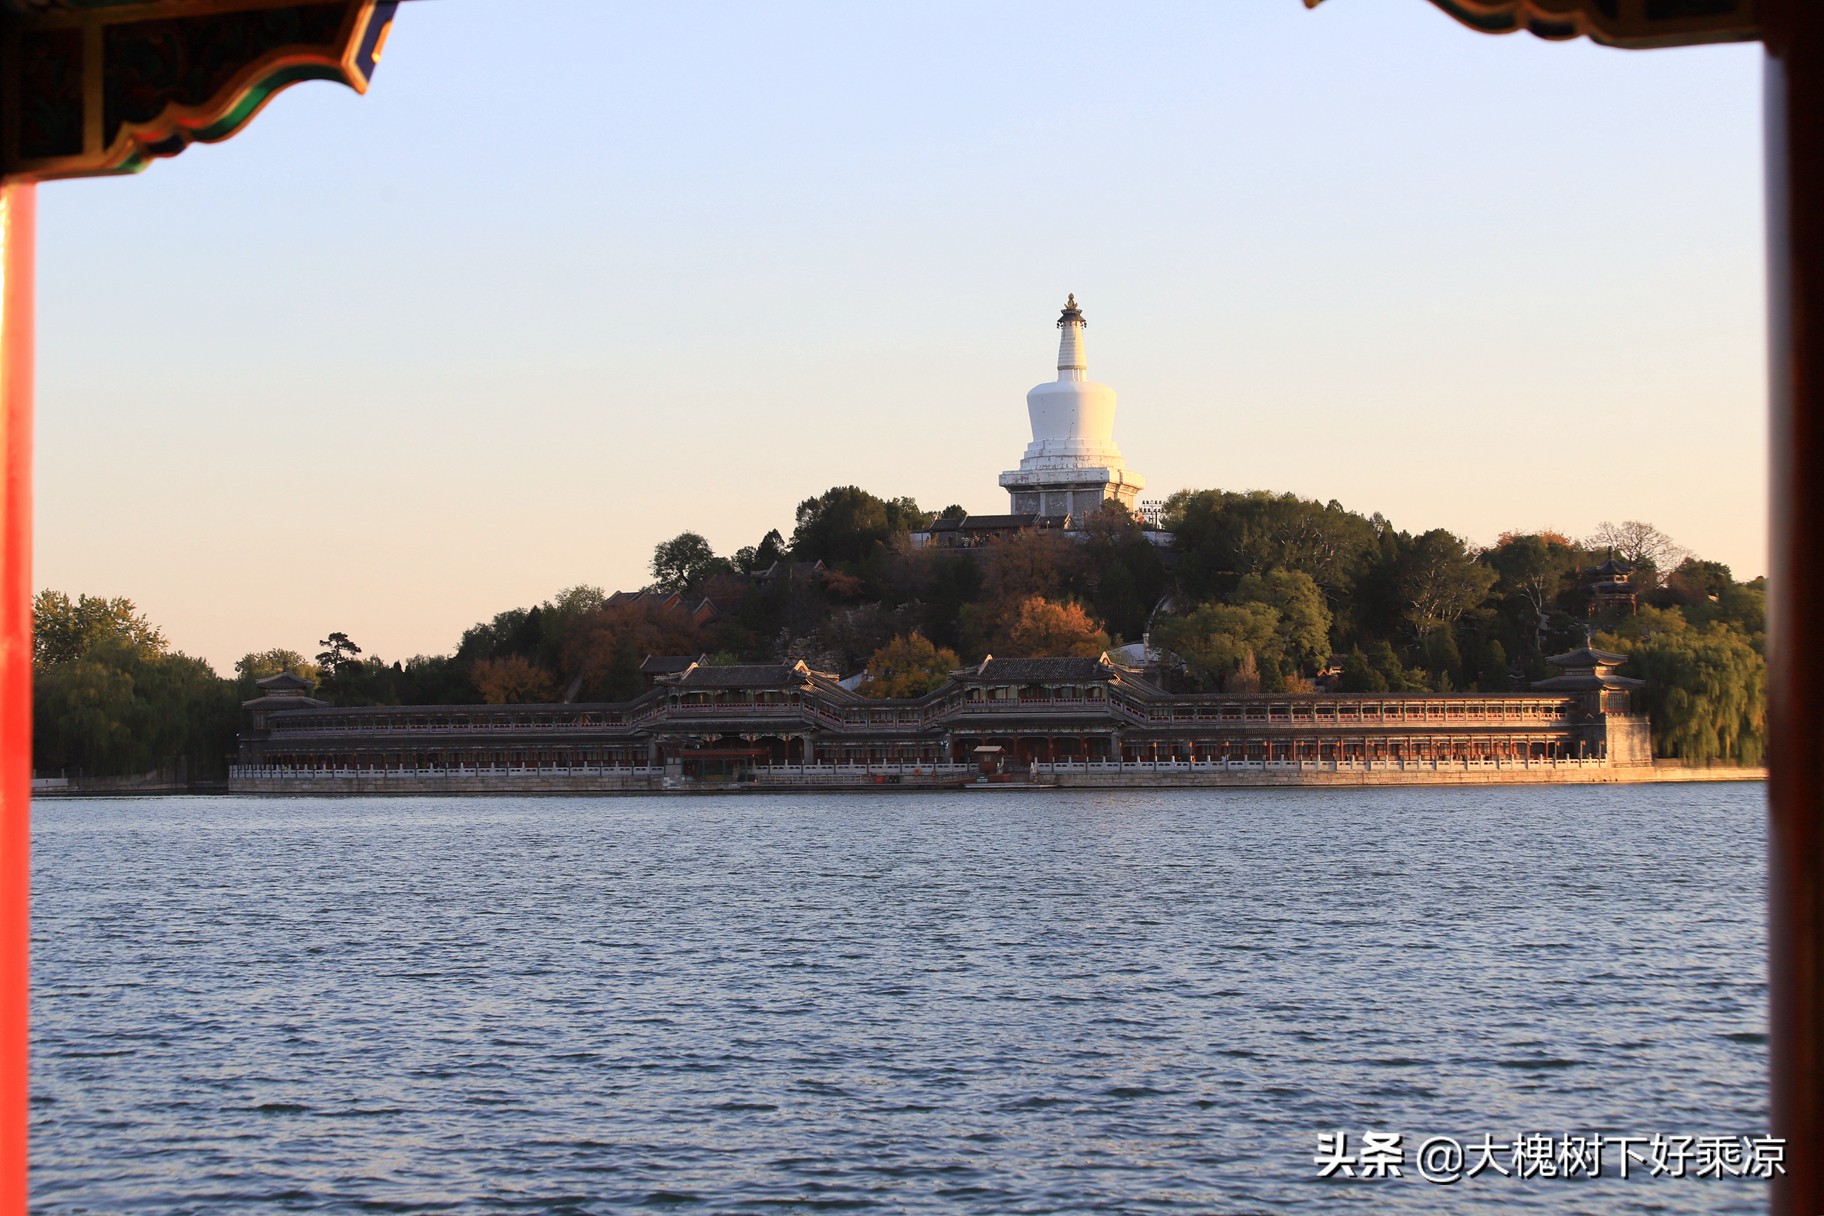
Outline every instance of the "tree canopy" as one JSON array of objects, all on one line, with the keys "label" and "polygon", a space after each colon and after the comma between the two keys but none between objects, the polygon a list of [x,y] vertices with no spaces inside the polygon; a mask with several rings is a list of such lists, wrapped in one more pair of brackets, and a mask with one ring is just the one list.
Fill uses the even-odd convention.
[{"label": "tree canopy", "polygon": [[868,662],[862,690],[868,696],[878,698],[917,698],[937,688],[948,678],[949,673],[962,665],[955,651],[936,646],[921,634],[915,633],[895,637],[875,651]]},{"label": "tree canopy", "polygon": [[198,778],[223,772],[237,724],[235,684],[220,679],[205,662],[170,650],[162,634],[127,598],[80,595],[74,600],[64,593],[45,589],[34,600],[34,768],[40,772],[82,776],[127,776],[175,766]]},{"label": "tree canopy", "polygon": [[1076,602],[1053,602],[1040,596],[1030,596],[1021,601],[1004,629],[1005,653],[1025,657],[1096,657],[1108,649],[1111,641],[1091,616]]},{"label": "tree canopy", "polygon": [[167,645],[162,633],[139,612],[133,601],[124,597],[97,597],[84,594],[73,600],[61,591],[45,590],[38,593],[33,604],[33,655],[35,668],[44,668],[79,659],[103,644],[118,643],[147,655],[164,653]]},{"label": "tree canopy", "polygon": [[655,587],[662,591],[680,593],[698,591],[706,580],[715,573],[733,568],[732,564],[718,557],[707,540],[698,533],[687,531],[656,545],[650,565]]},{"label": "tree canopy", "polygon": [[790,549],[792,556],[800,560],[820,560],[832,566],[857,566],[878,556],[890,537],[929,524],[930,516],[920,510],[915,500],[906,497],[883,499],[853,485],[834,487],[820,495],[803,500],[797,507]]}]

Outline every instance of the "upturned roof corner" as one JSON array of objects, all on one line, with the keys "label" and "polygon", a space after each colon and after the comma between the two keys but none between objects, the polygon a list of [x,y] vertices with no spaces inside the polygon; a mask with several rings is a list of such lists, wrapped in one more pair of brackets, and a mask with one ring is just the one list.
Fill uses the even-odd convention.
[{"label": "upturned roof corner", "polygon": [[[1651,49],[1760,39],[1761,33],[1756,0],[1704,0],[1700,3],[1666,3],[1662,0],[1430,0],[1435,6],[1475,31],[1498,34],[1526,31],[1551,41],[1586,37],[1599,44],[1625,49]],[[1324,0],[1303,0],[1308,9],[1316,8]]]}]

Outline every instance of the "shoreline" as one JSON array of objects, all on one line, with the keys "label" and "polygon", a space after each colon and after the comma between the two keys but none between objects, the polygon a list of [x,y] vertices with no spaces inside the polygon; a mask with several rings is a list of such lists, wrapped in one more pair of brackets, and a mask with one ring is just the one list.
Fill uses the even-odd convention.
[{"label": "shoreline", "polygon": [[35,791],[35,796],[149,795],[182,792],[334,797],[388,795],[658,794],[921,793],[938,791],[1029,792],[1080,789],[1337,788],[1542,785],[1660,784],[1766,781],[1765,767],[1533,765],[1381,769],[1290,767],[1277,771],[1262,767],[1207,771],[1138,769],[1044,772],[1029,775],[999,774],[984,782],[965,773],[851,772],[758,774],[751,780],[696,779],[657,772],[632,773],[522,772],[440,774],[417,771],[385,773],[317,773],[307,776],[242,776],[207,791],[64,788],[56,791]]}]

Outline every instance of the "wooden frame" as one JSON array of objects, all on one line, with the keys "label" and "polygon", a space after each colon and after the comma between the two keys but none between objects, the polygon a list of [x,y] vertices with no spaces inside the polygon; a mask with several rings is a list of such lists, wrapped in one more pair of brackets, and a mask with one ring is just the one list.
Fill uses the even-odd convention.
[{"label": "wooden frame", "polygon": [[[129,171],[197,140],[223,139],[240,129],[275,91],[296,80],[328,77],[364,90],[397,0],[159,0],[102,10],[91,0],[0,0],[0,368],[0,742],[0,1216],[23,1216],[26,1210],[28,866],[31,693],[30,472],[34,179]],[[1824,0],[1431,0],[1468,27],[1493,34],[1523,30],[1551,39],[1582,37],[1616,47],[1643,48],[1762,38],[1767,48],[1766,105],[1773,548],[1769,636],[1770,696],[1769,877],[1772,1133],[1787,1139],[1786,1174],[1773,1183],[1773,1210],[1780,1216],[1824,1214]],[[131,22],[218,21],[233,14],[321,7],[340,3],[349,15],[336,45],[269,47],[239,64],[203,98],[176,100],[110,138],[106,110],[107,33]],[[76,75],[44,84],[53,103],[79,115],[80,139],[69,149],[27,157],[22,103],[41,96],[26,85],[22,43],[36,31],[76,55]],[[96,79],[104,108],[96,119]]]}]

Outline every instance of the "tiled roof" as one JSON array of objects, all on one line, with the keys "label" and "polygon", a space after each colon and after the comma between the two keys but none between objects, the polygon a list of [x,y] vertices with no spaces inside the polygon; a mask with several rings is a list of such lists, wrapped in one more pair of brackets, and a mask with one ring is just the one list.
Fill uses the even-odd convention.
[{"label": "tiled roof", "polygon": [[776,561],[766,569],[752,572],[752,577],[762,582],[788,575],[794,578],[807,578],[825,572],[826,568],[821,560],[809,561]]},{"label": "tiled roof", "polygon": [[707,659],[705,655],[664,656],[656,655],[648,655],[640,666],[641,673],[646,675],[667,674],[675,674],[688,670],[691,666],[702,663]]},{"label": "tiled roof", "polygon": [[1614,675],[1610,672],[1591,668],[1572,670],[1565,674],[1532,683],[1531,688],[1538,691],[1592,691],[1598,689],[1634,689],[1644,687],[1646,681]]},{"label": "tiled roof", "polygon": [[1110,675],[1101,658],[1020,658],[998,659],[991,656],[970,673],[970,678],[987,681],[1008,682],[1106,679]]},{"label": "tiled roof", "polygon": [[1618,665],[1627,661],[1628,655],[1602,651],[1586,646],[1560,655],[1547,657],[1546,661],[1554,666],[1571,669]]},{"label": "tiled roof", "polygon": [[765,665],[700,666],[686,672],[677,682],[684,688],[775,688],[804,683],[808,673],[797,664],[763,664]]},{"label": "tiled roof", "polygon": [[254,699],[241,702],[242,709],[278,709],[327,708],[329,703],[305,696],[293,695],[267,695]]}]

